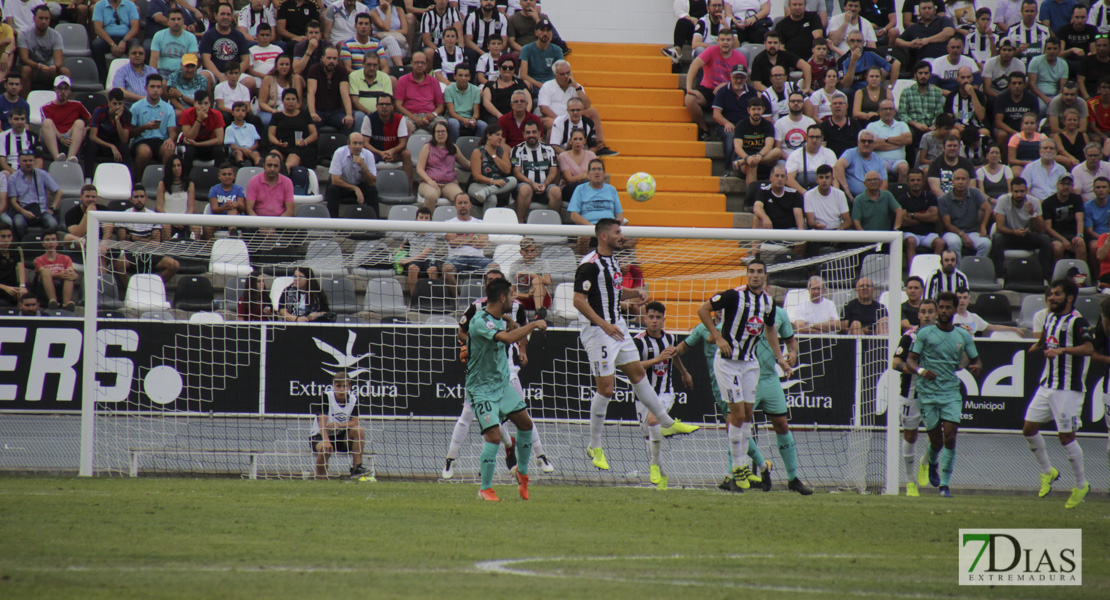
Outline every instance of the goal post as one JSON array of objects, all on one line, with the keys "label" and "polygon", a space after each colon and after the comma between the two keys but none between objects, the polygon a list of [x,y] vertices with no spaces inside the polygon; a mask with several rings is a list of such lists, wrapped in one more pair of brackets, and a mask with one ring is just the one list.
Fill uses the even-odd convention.
[{"label": "goal post", "polygon": [[[638,485],[647,473],[646,451],[625,384],[619,383],[604,435],[614,469],[601,475],[583,458],[589,399],[580,397],[593,383],[577,334],[583,325],[567,302],[578,260],[574,240],[594,234],[587,226],[161,214],[99,211],[89,212],[84,279],[85,314],[82,373],[80,475],[170,472],[295,477],[307,474],[313,465],[307,437],[309,402],[319,402],[335,370],[351,372],[367,439],[365,451],[379,475],[418,479],[437,479],[462,399],[455,324],[463,309],[480,294],[480,277],[459,275],[451,287],[421,271],[413,294],[405,274],[388,269],[404,234],[480,233],[491,237],[485,255],[508,273],[517,274],[521,236],[536,238],[552,276],[550,329],[533,341],[520,376],[537,430],[557,470],[542,479],[594,485]],[[803,231],[645,227],[625,226],[624,236],[637,242],[619,257],[638,266],[650,295],[667,307],[667,330],[682,338],[698,321],[694,309],[716,292],[745,283],[745,260],[759,254],[769,263],[769,284],[784,299],[797,297],[797,273],[821,273],[839,301],[848,298],[866,258],[884,244],[885,271],[871,273],[888,292],[889,333],[885,336],[800,336],[806,366],[788,382],[792,424],[798,433],[800,474],[826,487],[897,494],[899,477],[897,377],[883,377],[899,338],[902,248],[899,232]],[[267,303],[275,280],[289,276],[300,264],[313,268],[338,296],[350,292],[356,306],[325,323],[235,322],[235,306],[218,303],[210,310],[174,306],[186,280],[203,279],[215,297],[235,298],[230,286],[246,272],[264,273]],[[675,413],[703,430],[665,440],[664,456],[678,484],[705,488],[723,473],[728,441],[708,387],[708,373],[700,349],[684,356],[699,369],[692,390],[678,383]],[[234,229],[250,257],[217,267],[213,241],[122,242],[103,237],[101,227],[138,226]],[[477,478],[477,427],[473,427],[458,461],[462,481]],[[807,258],[789,252],[801,242],[842,245],[832,253]],[[174,256],[181,270],[163,284],[155,262]],[[769,428],[757,422],[759,446],[779,464]],[[819,396],[833,408],[805,406]],[[777,284],[792,277],[795,294]],[[633,336],[642,329],[629,314]],[[359,254],[370,246],[383,255]],[[850,382],[839,369],[854,369]]]}]

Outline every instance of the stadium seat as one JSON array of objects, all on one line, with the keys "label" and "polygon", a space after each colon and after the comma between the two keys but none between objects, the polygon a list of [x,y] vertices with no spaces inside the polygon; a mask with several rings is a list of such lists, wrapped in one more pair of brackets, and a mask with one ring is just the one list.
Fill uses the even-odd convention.
[{"label": "stadium seat", "polygon": [[[339,216],[344,219],[369,220],[376,220],[379,218],[377,212],[370,206],[359,204],[349,204],[345,205],[341,205]],[[349,238],[355,240],[367,240],[378,239],[384,235],[379,231],[368,231],[366,232],[353,232],[349,234]]]},{"label": "stadium seat", "polygon": [[885,307],[889,310],[890,308],[890,291],[882,291],[878,299],[879,303]]},{"label": "stadium seat", "polygon": [[112,60],[108,67],[108,73],[105,82],[104,89],[111,89],[115,74],[121,68],[129,64],[129,59],[125,57]]},{"label": "stadium seat", "polygon": [[132,276],[128,284],[124,302],[124,306],[131,310],[142,312],[170,309],[170,305],[166,298],[165,284],[160,276],[153,274],[137,274]]},{"label": "stadium seat", "polygon": [[1032,258],[1007,258],[1004,264],[1006,289],[1013,291],[1041,295],[1045,289],[1044,276],[1040,265],[1040,261]]},{"label": "stadium seat", "polygon": [[294,202],[298,205],[314,203],[323,203],[324,197],[320,190],[319,180],[315,170],[308,170],[308,174],[309,180],[307,190],[309,194],[303,195],[294,195]]},{"label": "stadium seat", "polygon": [[754,203],[761,187],[765,189],[769,189],[770,184],[769,180],[757,180],[759,181],[754,181],[747,185],[744,198],[744,205],[746,209],[750,211],[754,207]]},{"label": "stadium seat", "polygon": [[354,266],[351,270],[351,274],[369,279],[389,277],[395,275],[392,252],[383,241],[375,240],[359,241],[349,262]]},{"label": "stadium seat", "polygon": [[543,249],[541,253],[541,258],[547,266],[553,284],[558,284],[564,282],[573,282],[578,263],[573,251],[568,247],[555,245],[557,246],[548,246]]},{"label": "stadium seat", "polygon": [[892,91],[895,105],[898,106],[899,99],[903,91],[916,84],[913,79],[900,79],[896,81]]},{"label": "stadium seat", "polygon": [[216,239],[213,245],[210,258],[209,269],[213,274],[234,277],[245,277],[252,273],[248,248],[243,240],[235,239]]},{"label": "stadium seat", "polygon": [[104,204],[104,209],[108,211],[117,212],[121,212],[126,210],[132,206],[129,199],[125,200],[116,199],[118,200],[111,200]]},{"label": "stadium seat", "polygon": [[221,324],[225,322],[224,317],[219,313],[208,311],[201,311],[190,315],[189,322],[193,324]]},{"label": "stadium seat", "polygon": [[867,277],[871,279],[876,289],[884,290],[888,289],[888,282],[889,256],[885,254],[871,254],[864,257],[860,272],[860,277]]},{"label": "stadium seat", "polygon": [[80,92],[99,92],[104,90],[106,86],[100,82],[98,70],[91,57],[70,56],[64,58],[63,66],[69,69],[72,82],[71,86],[73,91]]},{"label": "stadium seat", "polygon": [[249,277],[239,276],[233,276],[227,278],[224,283],[223,294],[222,300],[218,301],[219,308],[236,313],[239,300],[243,292],[248,286],[250,281]]},{"label": "stadium seat", "polygon": [[141,183],[149,194],[157,194],[158,184],[164,179],[164,166],[159,164],[152,164],[147,166],[144,170]]},{"label": "stadium seat", "polygon": [[84,175],[80,163],[63,161],[53,161],[49,167],[48,172],[58,185],[62,192],[63,198],[79,198],[84,182]]},{"label": "stadium seat", "polygon": [[98,311],[98,319],[120,319],[127,318],[125,314],[120,312],[117,310],[103,309]]},{"label": "stadium seat", "polygon": [[261,167],[255,167],[242,167],[237,171],[235,183],[241,186],[245,190],[247,189],[250,179],[257,175],[262,174],[265,170]]},{"label": "stadium seat", "polygon": [[[406,148],[411,154],[413,165],[417,163],[421,149],[425,145],[431,141],[431,135],[423,132],[411,134],[407,142]],[[414,168],[414,181],[419,181],[419,176],[415,174]]]},{"label": "stadium seat", "polygon": [[80,199],[76,197],[64,197],[64,195],[60,203],[58,213],[59,217],[59,221],[63,220],[68,211],[74,207],[80,205]]},{"label": "stadium seat", "polygon": [[387,317],[406,316],[408,312],[404,299],[404,293],[399,282],[394,278],[388,277],[368,280],[364,306],[365,310],[376,314],[383,318]]},{"label": "stadium seat", "polygon": [[348,135],[340,133],[320,133],[318,136],[318,161],[321,166],[330,166],[332,158],[336,150],[348,144]]},{"label": "stadium seat", "polygon": [[499,244],[494,249],[492,257],[493,262],[497,264],[502,272],[506,272],[510,270],[515,263],[521,260],[520,248],[519,244]]},{"label": "stadium seat", "polygon": [[1019,340],[1023,339],[1022,336],[1015,332],[1011,331],[995,331],[990,333],[989,338],[993,339],[1010,340]]},{"label": "stadium seat", "polygon": [[1095,325],[1100,322],[1102,295],[1096,295],[1094,296],[1081,296],[1076,299],[1074,309],[1080,313],[1090,324]]},{"label": "stadium seat", "polygon": [[456,310],[457,300],[453,293],[445,284],[443,280],[419,279],[414,289],[410,304],[413,310],[423,313],[433,313],[442,314]]},{"label": "stadium seat", "polygon": [[154,310],[143,312],[139,318],[140,320],[151,321],[172,321],[176,320],[176,316],[172,311],[164,310]]},{"label": "stadium seat", "polygon": [[447,221],[457,216],[457,212],[454,206],[437,206],[433,214],[432,219],[433,221],[442,222]]},{"label": "stadium seat", "polygon": [[305,264],[312,269],[320,278],[332,278],[345,277],[347,272],[342,251],[338,243],[332,240],[313,240],[309,244],[305,258]]},{"label": "stadium seat", "polygon": [[1091,295],[1097,293],[1098,289],[1096,280],[1093,278],[1087,263],[1076,259],[1061,259],[1056,262],[1053,272],[1052,281],[1070,276],[1068,272],[1074,269],[1086,276],[1086,282],[1089,285],[1081,285],[1078,292],[1082,295]]},{"label": "stadium seat", "polygon": [[296,208],[295,216],[299,218],[330,218],[330,214],[327,207],[322,204],[303,204]]},{"label": "stadium seat", "polygon": [[354,283],[351,279],[344,277],[327,277],[321,276],[321,288],[328,300],[331,311],[340,314],[353,314],[359,311]]},{"label": "stadium seat", "polygon": [[798,320],[797,312],[809,299],[809,295],[808,290],[802,289],[791,289],[787,291],[784,301],[784,307],[791,321]]},{"label": "stadium seat", "polygon": [[764,51],[764,45],[745,42],[739,46],[740,53],[744,55],[747,59],[746,64],[751,65],[754,58]]},{"label": "stadium seat", "polygon": [[173,308],[190,312],[205,311],[211,311],[213,307],[214,297],[212,282],[206,277],[193,275],[182,278],[177,282],[173,303]]},{"label": "stadium seat", "polygon": [[63,53],[65,57],[76,56],[81,56],[86,57],[91,56],[90,41],[87,30],[81,25],[70,23],[58,23],[55,29],[61,36],[63,41]]},{"label": "stadium seat", "polygon": [[940,255],[929,253],[927,254],[916,254],[910,266],[909,276],[920,276],[924,282],[925,280],[927,286],[930,278],[934,272],[940,269],[941,263]]},{"label": "stadium seat", "polygon": [[1018,322],[1018,326],[1028,329],[1032,329],[1034,316],[1037,312],[1046,308],[1046,302],[1043,294],[1030,294],[1024,296],[1021,307]]},{"label": "stadium seat", "polygon": [[[217,166],[206,166],[194,163],[190,173],[190,181],[194,184],[195,190],[195,199],[203,201],[207,201],[209,192],[211,187],[219,183],[219,171]],[[148,188],[148,195],[152,192]]]},{"label": "stadium seat", "polygon": [[97,187],[100,198],[107,200],[128,200],[131,196],[132,182],[130,170],[126,165],[114,163],[99,163],[93,178],[93,184]]},{"label": "stadium seat", "polygon": [[275,316],[279,311],[281,298],[284,290],[294,283],[294,277],[290,276],[278,276],[273,279],[270,289],[270,297]]},{"label": "stadium seat", "polygon": [[[20,241],[18,245],[22,250],[25,264],[32,264],[35,259],[45,253],[45,249],[42,244],[43,233],[40,231],[26,233]],[[32,272],[28,272],[28,282],[35,273]]]},{"label": "stadium seat", "polygon": [[29,106],[29,124],[37,126],[41,126],[43,121],[41,109],[56,99],[56,93],[51,90],[33,90],[28,95],[26,99]]},{"label": "stadium seat", "polygon": [[573,283],[558,283],[553,298],[552,307],[552,311],[555,316],[568,322],[576,321],[581,318],[581,314],[573,305]]},{"label": "stadium seat", "polygon": [[[484,224],[503,224],[517,226],[519,222],[515,211],[511,209],[502,207],[497,207],[486,211],[482,218]],[[491,244],[519,244],[520,240],[522,236],[510,234],[493,234],[488,236]]]},{"label": "stadium seat", "polygon": [[464,313],[475,300],[485,297],[484,277],[481,273],[476,277],[459,278],[459,283],[456,310]]},{"label": "stadium seat", "polygon": [[[562,225],[562,218],[559,212],[548,209],[537,209],[530,212],[527,218],[528,225]],[[551,236],[533,235],[532,237],[538,244],[558,244],[566,242],[566,236]]]},{"label": "stadium seat", "polygon": [[115,280],[111,276],[101,272],[98,287],[98,308],[106,310],[115,310],[122,309],[124,305],[120,299],[120,295]]},{"label": "stadium seat", "polygon": [[452,315],[432,315],[425,320],[424,324],[431,326],[438,326],[454,328],[459,325],[458,321]]},{"label": "stadium seat", "polygon": [[1008,298],[1004,295],[992,293],[981,293],[970,310],[980,316],[989,323],[1004,325],[1014,325],[1011,305]]},{"label": "stadium seat", "polygon": [[481,138],[474,136],[460,136],[455,142],[462,154],[469,160],[473,152],[477,148]]},{"label": "stadium seat", "polygon": [[71,100],[81,103],[91,114],[96,108],[107,105],[107,98],[105,94],[101,92],[76,92],[71,95]]},{"label": "stadium seat", "polygon": [[410,205],[399,205],[390,207],[388,215],[388,220],[410,221],[414,221],[416,218],[417,207]]},{"label": "stadium seat", "polygon": [[970,290],[977,292],[994,292],[1003,289],[1003,285],[996,282],[995,272],[993,262],[988,258],[973,256],[962,256],[959,269],[967,276]]},{"label": "stadium seat", "polygon": [[385,170],[378,173],[377,187],[379,203],[385,205],[412,205],[415,201],[415,197],[411,191],[411,185],[403,171],[391,170]]}]

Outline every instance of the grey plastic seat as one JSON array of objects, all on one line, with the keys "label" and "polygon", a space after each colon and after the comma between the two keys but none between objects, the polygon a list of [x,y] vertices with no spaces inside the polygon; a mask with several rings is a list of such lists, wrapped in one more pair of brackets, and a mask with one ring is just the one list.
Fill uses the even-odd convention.
[{"label": "grey plastic seat", "polygon": [[864,257],[860,272],[860,277],[867,277],[871,279],[876,289],[887,290],[889,286],[887,285],[889,264],[889,256],[884,254],[871,254]]},{"label": "grey plastic seat", "polygon": [[164,166],[159,164],[153,164],[147,166],[144,170],[141,182],[149,194],[156,196],[158,185],[164,178]]},{"label": "grey plastic seat", "polygon": [[[353,275],[364,277],[368,279],[391,277],[396,273],[392,267],[392,253],[383,241],[361,241],[357,244],[354,252],[350,259],[350,264],[355,265],[350,269]],[[381,265],[383,268],[374,268],[374,265]],[[384,265],[390,265],[390,268],[384,268]]]},{"label": "grey plastic seat", "polygon": [[1076,299],[1075,308],[1090,324],[1097,324],[1100,319],[1101,310],[1100,306],[1103,299],[1100,294],[1095,296],[1081,296]]},{"label": "grey plastic seat", "polygon": [[255,167],[242,167],[237,171],[235,183],[241,186],[245,190],[247,189],[250,179],[257,175],[262,174],[265,170],[261,167]]},{"label": "grey plastic seat", "polygon": [[967,277],[970,290],[978,292],[994,292],[1003,289],[1003,285],[996,282],[996,275],[993,263],[990,259],[976,256],[965,256],[961,258],[960,269]]},{"label": "grey plastic seat", "polygon": [[413,221],[416,219],[417,207],[409,205],[398,205],[390,208],[387,220],[409,221]]},{"label": "grey plastic seat", "polygon": [[440,222],[447,221],[457,216],[457,212],[454,206],[437,206],[433,214],[432,220]]},{"label": "grey plastic seat", "polygon": [[470,159],[473,152],[478,146],[480,142],[480,138],[475,136],[461,136],[454,141],[456,145],[467,159]]},{"label": "grey plastic seat", "polygon": [[548,246],[541,252],[541,258],[548,267],[550,271],[553,286],[563,282],[573,282],[578,262],[572,250],[565,246]]},{"label": "grey plastic seat", "polygon": [[81,25],[70,23],[59,23],[54,29],[61,35],[63,43],[63,55],[67,57],[91,57],[90,41],[87,30]]},{"label": "grey plastic seat", "polygon": [[69,56],[64,59],[63,66],[70,70],[71,86],[73,91],[86,92],[96,92],[103,91],[105,88],[100,79],[99,72],[91,57],[81,56]]},{"label": "grey plastic seat", "polygon": [[295,216],[299,218],[330,218],[331,216],[327,206],[320,204],[305,204],[297,207],[296,209]]},{"label": "grey plastic seat", "polygon": [[411,187],[404,172],[396,170],[387,170],[379,172],[376,186],[378,193],[379,203],[385,205],[406,205],[415,203],[415,197],[411,191]]},{"label": "grey plastic seat", "polygon": [[[1052,281],[1060,279],[1068,276],[1069,271],[1074,268],[1085,275],[1087,284],[1096,282],[1095,281],[1086,262],[1075,259],[1062,259],[1057,261],[1053,270]],[[1097,293],[1098,290],[1097,285],[1091,285],[1081,286],[1078,292],[1082,295],[1089,295]]]},{"label": "grey plastic seat", "polygon": [[339,314],[351,314],[359,312],[354,283],[346,277],[321,277],[321,290],[326,294],[331,310]]},{"label": "grey plastic seat", "polygon": [[404,293],[399,282],[391,277],[372,279],[368,282],[364,306],[367,311],[377,314],[382,317],[406,316],[408,311],[404,298]]},{"label": "grey plastic seat", "polygon": [[48,172],[61,189],[64,198],[79,198],[84,182],[85,178],[80,164],[75,162],[56,161],[51,163]]},{"label": "grey plastic seat", "polygon": [[[527,218],[527,224],[534,225],[562,225],[562,218],[559,212],[548,209],[537,209],[531,211]],[[560,244],[565,242],[566,238],[562,236],[532,236],[537,243],[544,244]]]},{"label": "grey plastic seat", "polygon": [[1041,294],[1030,294],[1023,298],[1018,321],[1018,326],[1028,329],[1032,329],[1034,316],[1037,312],[1046,308],[1045,297]]},{"label": "grey plastic seat", "polygon": [[347,270],[343,263],[343,254],[341,248],[337,242],[330,240],[314,240],[309,243],[304,262],[321,278],[340,278],[347,276]]}]

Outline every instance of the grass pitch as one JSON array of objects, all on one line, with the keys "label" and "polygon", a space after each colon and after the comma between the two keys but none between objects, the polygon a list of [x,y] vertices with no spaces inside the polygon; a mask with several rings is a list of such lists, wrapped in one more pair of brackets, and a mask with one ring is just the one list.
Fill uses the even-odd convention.
[{"label": "grass pitch", "polygon": [[[529,502],[519,500],[512,486],[494,486],[504,501],[497,505],[478,502],[474,485],[201,479],[97,479],[0,477],[0,598],[190,598],[636,598],[762,598],[912,597],[1105,598],[1110,585],[1110,507],[1105,492],[1095,490],[1077,510],[1064,512],[1064,497],[959,496],[945,501],[928,493],[920,498],[825,494],[803,497],[788,492],[751,492],[736,496],[714,491],[534,486]],[[1083,528],[1083,587],[962,587],[957,584],[957,535],[959,528]]]}]

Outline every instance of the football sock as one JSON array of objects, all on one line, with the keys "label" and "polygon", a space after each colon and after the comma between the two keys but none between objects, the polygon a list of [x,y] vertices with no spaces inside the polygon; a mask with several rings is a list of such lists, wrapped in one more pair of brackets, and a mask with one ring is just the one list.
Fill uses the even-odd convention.
[{"label": "football sock", "polygon": [[495,471],[497,454],[500,448],[500,444],[496,444],[484,442],[480,457],[481,461],[480,470],[480,474],[481,480],[480,489],[488,489],[492,487],[492,483]]},{"label": "football sock", "polygon": [[1042,473],[1046,474],[1050,473],[1052,467],[1048,456],[1045,443],[1042,435],[1039,432],[1031,436],[1025,436],[1025,439],[1037,462],[1040,467]]},{"label": "football sock", "polygon": [[776,434],[778,444],[778,448],[786,469],[788,481],[796,478],[797,472],[797,463],[796,448],[792,432],[788,432],[784,434]]},{"label": "football sock", "polygon": [[648,408],[662,427],[670,427],[674,425],[674,420],[666,411],[649,381],[647,377],[643,377],[639,382],[632,384],[633,391],[635,392],[636,398]]},{"label": "football sock", "polygon": [[1077,441],[1076,439],[1063,447],[1066,452],[1072,468],[1076,483],[1075,487],[1082,489],[1086,484],[1083,462],[1083,452]]},{"label": "football sock", "polygon": [[941,479],[940,486],[948,486],[953,470],[956,457],[956,449],[943,448],[940,453],[940,466],[941,470],[940,479]]},{"label": "football sock", "polygon": [[596,448],[601,446],[601,436],[607,411],[607,406],[610,399],[595,392],[590,405],[590,429],[589,448]]},{"label": "football sock", "polygon": [[540,437],[538,433],[538,430],[534,425],[531,431],[532,449],[532,453],[538,456],[545,455],[544,448],[541,441]]},{"label": "football sock", "polygon": [[752,423],[748,422],[744,422],[738,429],[741,437],[738,448],[741,452],[738,457],[739,460],[734,463],[734,469],[736,465],[744,465],[743,460],[745,455],[743,452],[747,447],[748,442],[751,438],[751,433]]},{"label": "football sock", "polygon": [[910,482],[915,482],[917,472],[915,467],[916,451],[916,442],[909,442],[903,439],[902,442],[902,457],[904,464],[904,468],[906,480]]},{"label": "football sock", "polygon": [[730,446],[730,472],[737,466],[743,464],[744,450],[744,446],[742,445],[743,435],[741,428],[730,425],[728,429],[728,438]]},{"label": "football sock", "polygon": [[933,448],[931,444],[927,447],[927,459],[930,465],[937,465],[938,461],[938,455],[939,451]]},{"label": "football sock", "polygon": [[648,426],[648,438],[647,445],[651,464],[657,465],[661,466],[660,458],[662,439],[661,425],[656,424]]},{"label": "football sock", "polygon": [[473,413],[469,404],[465,404],[463,410],[455,424],[446,457],[448,458],[457,459],[460,448],[466,437],[469,432],[470,426],[473,420]]},{"label": "football sock", "polygon": [[747,454],[755,463],[757,465],[761,466],[765,463],[765,459],[758,447],[757,443],[755,441],[752,437],[748,442]]},{"label": "football sock", "polygon": [[533,430],[518,430],[516,437],[515,451],[517,459],[517,469],[520,474],[527,475],[533,447]]}]

